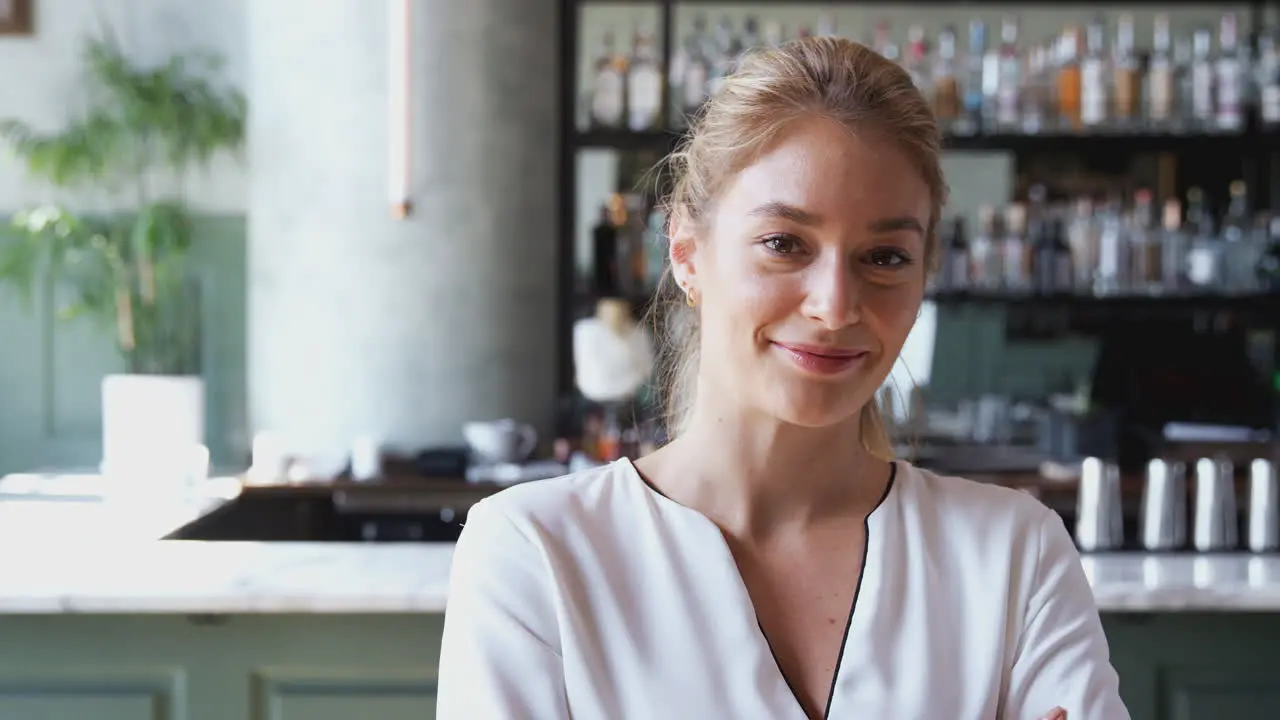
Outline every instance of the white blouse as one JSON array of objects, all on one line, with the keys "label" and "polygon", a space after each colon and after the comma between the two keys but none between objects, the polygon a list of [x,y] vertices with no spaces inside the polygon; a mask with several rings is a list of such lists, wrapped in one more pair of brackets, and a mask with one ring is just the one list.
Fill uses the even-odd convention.
[{"label": "white blouse", "polygon": [[[442,720],[536,719],[621,720],[804,720],[805,714],[778,667],[726,542],[714,522],[651,488],[626,459],[601,468],[509,488],[472,507],[454,554],[441,650],[437,716]],[[885,720],[925,718],[1037,720],[1055,706],[1065,707],[1071,720],[1128,719],[1093,596],[1072,541],[1059,517],[1029,494],[939,475],[898,462],[888,493],[868,519],[864,570],[836,672],[826,717]]]}]

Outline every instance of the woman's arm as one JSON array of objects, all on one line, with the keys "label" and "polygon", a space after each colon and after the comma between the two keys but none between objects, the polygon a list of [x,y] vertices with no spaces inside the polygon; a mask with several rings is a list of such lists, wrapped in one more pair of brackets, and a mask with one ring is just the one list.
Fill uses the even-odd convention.
[{"label": "woman's arm", "polygon": [[488,499],[471,508],[453,554],[440,660],[436,717],[440,720],[475,720],[479,718],[501,718],[505,720],[569,718],[550,573],[539,548]]},{"label": "woman's arm", "polygon": [[1042,717],[1046,708],[1061,707],[1068,712],[1072,720],[1128,720],[1130,716],[1120,697],[1118,676],[1110,663],[1108,646],[1092,591],[1080,563],[1079,555],[1060,517],[1046,508],[1040,530],[1038,558],[1026,615],[1011,671],[1001,717],[1010,720],[1021,720]]}]

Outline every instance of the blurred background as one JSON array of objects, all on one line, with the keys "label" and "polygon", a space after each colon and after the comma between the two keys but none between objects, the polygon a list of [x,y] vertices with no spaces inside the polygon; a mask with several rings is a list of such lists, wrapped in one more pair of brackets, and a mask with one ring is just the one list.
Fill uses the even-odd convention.
[{"label": "blurred background", "polygon": [[[15,538],[99,538],[76,527],[129,527],[147,537],[224,543],[447,546],[472,503],[507,486],[647,452],[667,437],[652,384],[661,320],[650,313],[667,253],[661,200],[671,177],[658,166],[709,93],[745,52],[807,35],[836,35],[863,42],[905,67],[933,107],[945,135],[944,170],[952,190],[942,226],[943,261],[901,360],[879,395],[902,458],[939,471],[1022,488],[1060,512],[1089,560],[1127,557],[1130,565],[1088,566],[1124,589],[1099,601],[1104,613],[1181,610],[1214,615],[1195,622],[1162,616],[1150,627],[1108,619],[1134,717],[1280,717],[1275,658],[1257,639],[1275,631],[1276,449],[1280,307],[1280,4],[1273,2],[722,2],[567,0],[215,0],[6,0],[0,13],[0,463],[0,497],[127,498],[125,516],[23,505]],[[1238,646],[1237,670],[1188,669],[1209,629]],[[1151,583],[1176,593],[1239,585],[1245,600],[1152,600]],[[1151,552],[1186,559],[1149,578]],[[291,597],[320,597],[325,580],[307,577]],[[1258,615],[1231,625],[1215,612],[1245,607]],[[0,719],[26,716],[0,694]],[[1179,503],[1151,499],[1167,481]],[[387,626],[383,649],[404,627]]]}]

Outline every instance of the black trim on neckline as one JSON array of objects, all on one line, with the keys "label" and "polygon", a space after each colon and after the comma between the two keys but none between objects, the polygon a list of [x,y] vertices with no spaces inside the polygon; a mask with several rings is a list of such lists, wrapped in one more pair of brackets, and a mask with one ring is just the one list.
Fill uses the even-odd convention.
[{"label": "black trim on neckline", "polygon": [[[895,461],[890,461],[891,471],[885,490],[876,504],[864,518],[863,522],[864,536],[864,544],[860,572],[853,596],[834,670],[830,685],[828,697],[823,713],[823,720],[828,720],[842,664],[843,656],[847,643],[863,580],[866,574],[866,567],[871,539],[869,525],[870,517],[881,507],[888,497],[894,485],[896,479],[897,465]],[[790,688],[790,680],[787,683]],[[785,681],[786,676],[782,673]]]},{"label": "black trim on neckline", "polygon": [[[897,461],[890,461],[890,474],[885,489],[875,505],[863,519],[864,540],[860,570],[846,622],[831,681],[827,700],[822,715],[823,720],[828,720],[854,615],[865,575],[871,537],[869,525],[870,518],[887,500],[895,484],[897,472]],[[799,694],[782,667],[775,650],[757,615],[757,625],[779,673],[803,713],[804,707]],[[629,462],[635,474],[645,486],[668,501],[675,502],[652,483],[634,464]]]}]

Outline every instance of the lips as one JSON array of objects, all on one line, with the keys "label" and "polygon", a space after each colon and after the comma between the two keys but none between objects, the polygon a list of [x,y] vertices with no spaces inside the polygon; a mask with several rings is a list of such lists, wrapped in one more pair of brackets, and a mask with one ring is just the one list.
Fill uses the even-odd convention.
[{"label": "lips", "polygon": [[809,373],[826,376],[837,375],[853,368],[869,355],[868,351],[842,347],[806,344],[776,343],[772,344],[801,369]]}]

